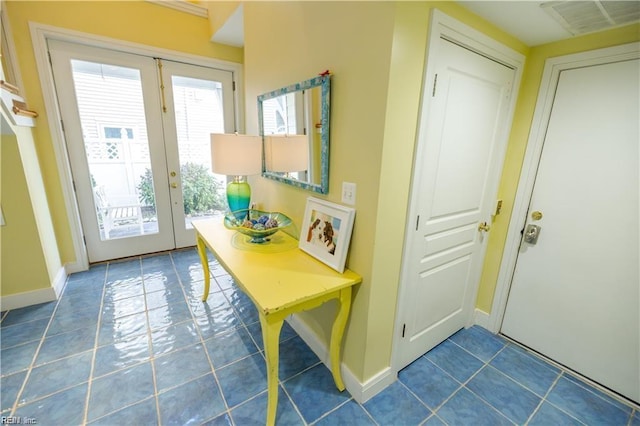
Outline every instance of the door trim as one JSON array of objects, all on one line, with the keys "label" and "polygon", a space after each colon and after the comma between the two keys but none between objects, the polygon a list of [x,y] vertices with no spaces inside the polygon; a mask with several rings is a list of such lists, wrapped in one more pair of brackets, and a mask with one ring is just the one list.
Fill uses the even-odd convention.
[{"label": "door trim", "polygon": [[64,264],[67,274],[87,270],[89,266],[87,250],[84,244],[82,228],[76,196],[73,187],[73,181],[69,159],[67,157],[65,137],[61,125],[61,116],[58,106],[51,68],[49,64],[47,40],[57,40],[152,57],[161,57],[168,60],[221,69],[232,72],[237,86],[234,95],[234,115],[236,129],[240,132],[244,131],[244,115],[239,112],[244,111],[243,74],[243,65],[233,62],[208,58],[186,53],[111,38],[37,23],[29,22],[30,30],[36,65],[46,111],[47,121],[53,146],[66,214],[67,221],[69,225],[75,258],[73,262]]},{"label": "door trim", "polygon": [[600,49],[547,59],[544,69],[526,149],[504,248],[502,261],[499,270],[491,312],[487,323],[489,330],[495,333],[500,331],[506,309],[507,301],[519,251],[521,239],[521,231],[525,224],[530,201],[532,194],[551,112],[561,71],[576,68],[626,60],[640,58],[640,42],[635,42],[618,46]]},{"label": "door trim", "polygon": [[[517,101],[525,60],[525,56],[501,43],[434,8],[431,14],[427,44],[424,77],[421,92],[425,91],[424,86],[431,83],[435,77],[439,53],[437,48],[438,42],[442,38],[504,65],[514,70],[514,78],[509,108],[506,119],[509,124],[505,132],[505,139],[509,135]],[[406,260],[406,253],[403,253],[397,302],[391,361],[391,374],[395,377],[400,370],[406,366],[402,364],[402,357],[399,350],[402,340],[404,318],[401,313],[407,309],[404,302],[408,286],[404,283],[407,269]],[[420,117],[428,115],[432,102],[430,96],[425,100],[422,95]],[[408,213],[408,218],[415,217],[414,206],[415,189],[411,188]],[[471,312],[468,320],[470,326],[473,322],[474,312]],[[498,164],[502,170],[504,159],[504,154]],[[414,158],[420,149],[416,142]],[[476,295],[478,282],[472,290]],[[416,172],[412,171],[412,186]],[[414,225],[407,225],[406,232]]]}]

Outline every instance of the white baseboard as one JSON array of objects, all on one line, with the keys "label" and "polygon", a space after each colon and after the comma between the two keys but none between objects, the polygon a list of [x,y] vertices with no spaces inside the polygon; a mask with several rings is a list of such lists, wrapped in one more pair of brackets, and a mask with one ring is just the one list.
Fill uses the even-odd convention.
[{"label": "white baseboard", "polygon": [[48,288],[42,289],[10,295],[0,297],[0,309],[3,311],[16,309],[38,304],[48,302],[54,301],[57,299],[55,290],[52,286]]},{"label": "white baseboard", "polygon": [[56,275],[52,284],[52,288],[54,289],[56,295],[56,299],[60,297],[64,288],[68,275],[69,274],[65,267],[61,267]]},{"label": "white baseboard", "polygon": [[51,287],[30,291],[0,297],[0,310],[5,311],[53,301],[57,300],[62,292],[67,276],[65,269],[61,267],[58,271],[54,280],[51,284]]},{"label": "white baseboard", "polygon": [[363,384],[359,384],[361,388],[361,392],[357,394],[350,392],[356,401],[362,404],[369,400],[397,380],[397,374],[393,373],[391,367],[389,366],[379,372]]},{"label": "white baseboard", "polygon": [[[364,403],[396,380],[397,376],[393,374],[389,366],[362,384],[345,364],[341,361],[341,371],[343,380],[346,388],[356,401],[360,403]],[[318,337],[297,315],[292,315],[286,320],[291,326],[326,366],[330,369],[330,359],[328,347]]]},{"label": "white baseboard", "polygon": [[80,262],[75,261],[73,262],[66,263],[64,267],[67,275],[69,275],[73,273],[80,272],[88,270],[88,265],[87,267],[83,266]]},{"label": "white baseboard", "polygon": [[490,318],[490,314],[476,308],[474,312],[474,324],[482,327],[492,332],[496,332],[497,330],[496,331],[492,330]]}]

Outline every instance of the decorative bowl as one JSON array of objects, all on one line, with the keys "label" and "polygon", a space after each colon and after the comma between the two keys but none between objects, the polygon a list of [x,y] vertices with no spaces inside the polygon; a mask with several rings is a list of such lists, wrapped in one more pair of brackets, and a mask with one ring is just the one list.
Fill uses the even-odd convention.
[{"label": "decorative bowl", "polygon": [[234,230],[251,237],[250,242],[260,244],[269,241],[267,237],[271,236],[279,230],[291,225],[291,219],[282,213],[276,212],[268,212],[252,209],[246,209],[226,213],[223,224],[227,229]]}]

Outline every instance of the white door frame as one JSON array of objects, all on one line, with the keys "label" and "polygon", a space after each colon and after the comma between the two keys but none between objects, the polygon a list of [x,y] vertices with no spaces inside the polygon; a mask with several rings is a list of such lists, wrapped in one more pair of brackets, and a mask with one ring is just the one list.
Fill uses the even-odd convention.
[{"label": "white door frame", "polygon": [[38,75],[40,81],[45,108],[61,186],[63,199],[67,214],[76,261],[64,264],[67,274],[88,269],[89,265],[87,250],[84,244],[77,200],[74,190],[71,169],[66,150],[66,144],[61,123],[61,115],[58,107],[52,73],[49,63],[47,43],[49,39],[58,40],[152,57],[160,57],[170,60],[226,70],[233,72],[236,89],[234,93],[234,110],[236,131],[244,132],[244,115],[240,113],[244,108],[244,96],[242,87],[243,77],[243,68],[241,64],[228,61],[212,59],[187,53],[174,51],[72,30],[64,29],[48,25],[31,22],[29,24]]},{"label": "white door frame", "polygon": [[[513,88],[506,120],[512,123],[523,71],[525,59],[523,55],[495,40],[434,8],[431,15],[428,38],[423,86],[432,82],[435,77],[439,54],[437,46],[440,39],[444,38],[490,59],[503,64],[514,70]],[[403,302],[406,298],[408,285],[404,284],[407,273],[406,252],[404,252],[398,294],[392,352],[391,371],[394,378],[403,367],[399,350],[403,337],[403,316],[399,314],[407,308]],[[415,174],[415,169],[412,173],[412,187],[408,214],[407,218],[416,217],[413,213],[414,197],[416,197],[413,181]],[[432,103],[431,98],[422,99],[420,117],[428,116]],[[504,155],[498,163],[499,168],[503,169]],[[416,143],[414,158],[421,148]],[[478,282],[471,291],[476,295]],[[504,137],[508,139],[510,131],[506,131]],[[507,130],[511,130],[510,124]],[[468,321],[474,321],[472,317]]]},{"label": "white door frame", "polygon": [[524,228],[545,138],[557,87],[561,71],[581,67],[637,58],[640,57],[640,42],[635,42],[618,46],[600,49],[553,58],[546,61],[532,123],[509,226],[493,302],[487,325],[489,330],[496,333],[501,329],[512,279],[514,273],[521,240],[521,230]]}]

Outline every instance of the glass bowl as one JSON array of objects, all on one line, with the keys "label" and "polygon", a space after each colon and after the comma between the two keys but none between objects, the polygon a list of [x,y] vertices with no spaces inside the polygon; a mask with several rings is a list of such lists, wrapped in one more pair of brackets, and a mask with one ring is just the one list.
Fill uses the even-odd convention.
[{"label": "glass bowl", "polygon": [[[264,243],[268,241],[268,237],[291,224],[291,219],[282,213],[278,212],[268,212],[252,209],[246,209],[229,212],[225,215],[223,223],[227,229],[234,230],[251,237],[250,242],[258,244]],[[249,228],[247,221],[251,222],[253,227]]]}]

